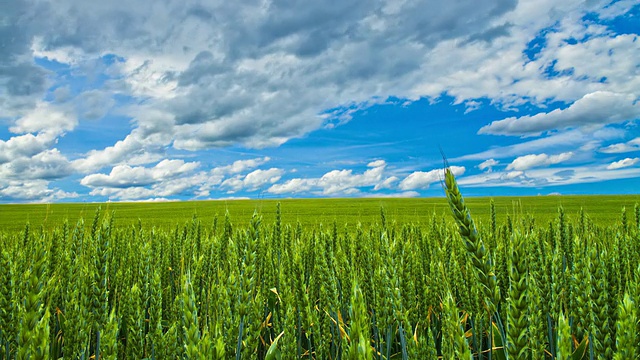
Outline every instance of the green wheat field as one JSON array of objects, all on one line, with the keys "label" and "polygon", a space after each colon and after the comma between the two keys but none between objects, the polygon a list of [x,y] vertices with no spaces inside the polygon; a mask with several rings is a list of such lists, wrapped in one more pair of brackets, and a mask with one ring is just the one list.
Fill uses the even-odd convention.
[{"label": "green wheat field", "polygon": [[474,359],[636,359],[640,352],[638,312],[640,297],[640,196],[570,196],[478,198],[463,199],[452,173],[445,173],[446,197],[423,199],[337,199],[213,201],[194,202],[20,205],[0,205],[0,359]]}]

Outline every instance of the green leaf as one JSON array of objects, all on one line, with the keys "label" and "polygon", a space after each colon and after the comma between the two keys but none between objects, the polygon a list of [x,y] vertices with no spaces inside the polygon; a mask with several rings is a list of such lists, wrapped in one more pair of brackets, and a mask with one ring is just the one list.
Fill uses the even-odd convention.
[{"label": "green leaf", "polygon": [[499,360],[507,360],[505,349],[505,344],[502,332],[500,330],[495,322],[492,322],[492,340],[493,344],[492,349],[492,355],[494,359]]},{"label": "green leaf", "polygon": [[281,359],[281,354],[277,346],[279,339],[284,335],[284,331],[283,331],[276,337],[270,346],[266,354],[265,359],[266,360],[277,360]]},{"label": "green leaf", "polygon": [[588,358],[588,345],[589,343],[588,336],[585,336],[581,343],[578,346],[572,354],[571,356],[571,360],[584,360]]}]

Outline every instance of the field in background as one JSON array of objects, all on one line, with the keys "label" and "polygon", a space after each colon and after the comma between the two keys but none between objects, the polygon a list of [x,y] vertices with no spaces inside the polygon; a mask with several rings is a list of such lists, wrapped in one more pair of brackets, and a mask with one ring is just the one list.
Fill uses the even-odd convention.
[{"label": "field in background", "polygon": [[[233,224],[244,227],[248,224],[254,211],[260,213],[264,221],[270,223],[275,220],[276,203],[281,202],[283,223],[295,223],[299,221],[304,227],[322,224],[329,225],[335,221],[341,226],[346,224],[350,227],[358,223],[367,226],[380,220],[380,207],[384,208],[389,220],[401,223],[428,223],[434,212],[449,219],[448,207],[446,198],[402,198],[328,199],[239,200],[171,202],[167,203],[103,203],[0,205],[0,231],[11,231],[23,229],[27,221],[36,229],[42,225],[46,228],[58,227],[67,219],[72,225],[81,217],[90,220],[98,207],[104,212],[115,211],[115,221],[120,225],[134,224],[141,220],[143,227],[172,228],[189,220],[195,215],[205,224],[212,222],[217,215],[220,221],[228,210]],[[532,214],[538,223],[543,224],[557,217],[558,207],[562,206],[569,217],[576,216],[582,207],[594,223],[605,225],[619,220],[622,208],[626,207],[630,212],[636,202],[640,202],[640,195],[620,195],[616,196],[559,196],[472,198],[466,199],[473,216],[480,223],[488,222],[490,198],[494,200],[499,222],[504,220],[508,214]]]}]

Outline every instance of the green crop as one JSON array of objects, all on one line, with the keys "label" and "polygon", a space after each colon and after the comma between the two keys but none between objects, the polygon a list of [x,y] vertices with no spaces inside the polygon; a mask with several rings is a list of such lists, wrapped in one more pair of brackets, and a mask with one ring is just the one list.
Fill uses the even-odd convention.
[{"label": "green crop", "polygon": [[[580,197],[529,198],[516,202],[506,198],[465,200],[452,173],[445,170],[443,183],[447,199],[381,200],[319,200],[170,204],[144,208],[148,205],[111,204],[81,211],[92,220],[69,224],[60,214],[73,221],[78,214],[73,205],[58,205],[48,208],[3,206],[0,239],[0,359],[427,359],[632,359],[640,351],[637,305],[640,301],[640,216],[635,197],[600,198]],[[16,230],[14,216],[21,216],[32,210],[31,222]],[[46,221],[38,215],[44,208]]]}]

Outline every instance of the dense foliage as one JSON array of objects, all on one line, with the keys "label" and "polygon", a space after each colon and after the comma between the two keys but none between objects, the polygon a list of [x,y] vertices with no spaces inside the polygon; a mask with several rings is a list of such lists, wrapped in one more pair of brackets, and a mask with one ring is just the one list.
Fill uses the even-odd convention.
[{"label": "dense foliage", "polygon": [[500,224],[492,202],[490,222],[478,230],[451,173],[446,171],[445,188],[455,223],[434,214],[429,224],[399,224],[388,220],[383,208],[377,225],[368,228],[334,223],[323,226],[306,227],[281,221],[279,204],[274,222],[262,223],[260,215],[254,214],[248,227],[234,228],[229,216],[206,223],[197,217],[170,232],[137,225],[118,226],[111,213],[96,212],[91,223],[64,224],[52,231],[33,229],[0,234],[0,359],[231,359],[439,359],[544,359],[633,359],[640,353],[637,315],[640,298],[640,209],[623,210],[618,222],[601,226],[593,224],[584,212],[570,217],[560,207],[554,221],[539,224],[534,217],[512,213]]}]

